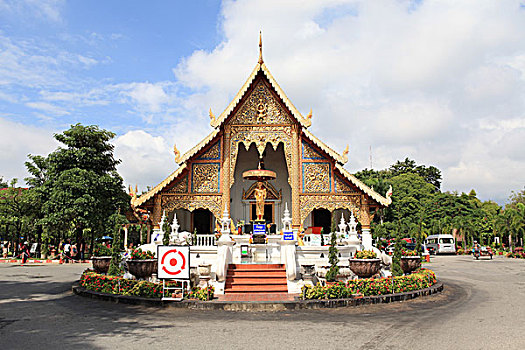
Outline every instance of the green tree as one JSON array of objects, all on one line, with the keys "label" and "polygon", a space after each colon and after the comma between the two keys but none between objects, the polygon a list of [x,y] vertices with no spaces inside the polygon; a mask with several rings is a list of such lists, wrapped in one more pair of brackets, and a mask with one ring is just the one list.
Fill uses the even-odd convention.
[{"label": "green tree", "polygon": [[327,281],[332,282],[336,280],[339,273],[339,269],[338,265],[339,261],[338,256],[338,250],[336,246],[337,242],[336,241],[336,233],[337,232],[333,231],[330,236],[329,259],[330,267],[328,271],[327,270],[326,279]]},{"label": "green tree", "polygon": [[126,217],[117,213],[113,215],[108,219],[113,223],[114,231],[113,236],[112,253],[112,257],[108,271],[108,275],[119,275],[122,273],[122,269],[120,268],[121,258],[121,253],[123,250],[121,238],[121,233],[122,225],[127,222]]},{"label": "green tree", "polygon": [[42,202],[42,223],[52,231],[56,232],[59,240],[61,232],[65,232],[78,241],[83,238],[84,232],[91,232],[91,247],[95,237],[113,231],[107,220],[118,208],[125,210],[129,199],[124,190],[123,181],[115,169],[120,160],[114,159],[113,154],[114,147],[109,141],[116,135],[108,131],[100,129],[96,126],[85,126],[77,124],[60,134],[55,134],[54,138],[63,145],[46,157],[38,156],[30,156],[30,162],[25,163],[32,176],[27,181],[31,186],[38,189],[45,199]]},{"label": "green tree", "polygon": [[171,228],[167,216],[165,216],[163,220],[163,237],[162,244],[166,246],[168,246],[170,241],[170,236]]}]

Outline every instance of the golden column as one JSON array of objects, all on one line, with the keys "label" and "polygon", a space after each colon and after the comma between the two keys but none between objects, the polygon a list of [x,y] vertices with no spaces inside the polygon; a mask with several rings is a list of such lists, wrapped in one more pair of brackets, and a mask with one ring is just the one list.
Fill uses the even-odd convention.
[{"label": "golden column", "polygon": [[292,157],[290,173],[291,181],[292,203],[291,202],[292,210],[292,228],[297,229],[301,226],[300,205],[300,201],[301,173],[299,167],[300,163],[299,152],[300,148],[299,137],[299,129],[297,125],[292,126]]},{"label": "golden column", "polygon": [[228,213],[230,213],[230,193],[231,177],[235,175],[230,172],[232,171],[230,161],[231,161],[230,152],[231,126],[227,125],[224,132],[223,139],[223,159],[221,173],[222,175],[221,182],[222,200],[221,211],[224,210],[225,204],[227,209]]}]

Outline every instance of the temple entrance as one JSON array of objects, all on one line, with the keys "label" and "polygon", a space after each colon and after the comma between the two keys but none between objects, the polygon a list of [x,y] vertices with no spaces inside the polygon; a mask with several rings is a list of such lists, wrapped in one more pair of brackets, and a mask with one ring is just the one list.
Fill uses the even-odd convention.
[{"label": "temple entrance", "polygon": [[331,232],[331,213],[329,210],[325,209],[314,209],[312,212],[313,226],[316,227],[322,227],[323,229],[323,233],[327,234]]},{"label": "temple entrance", "polygon": [[[235,180],[230,191],[231,202],[230,207],[230,216],[235,223],[243,222],[247,224],[256,219],[256,208],[255,210],[256,199],[254,193],[258,181],[244,179],[242,174],[246,171],[258,168],[259,154],[254,144],[251,144],[247,151],[242,143],[239,148],[234,175]],[[291,188],[288,182],[289,175],[285,159],[283,143],[281,143],[275,151],[270,144],[267,144],[264,153],[264,165],[265,169],[270,170],[276,173],[276,178],[272,180],[263,182],[267,194],[265,200],[263,219],[266,223],[280,224],[285,203],[288,203],[288,207],[291,208]]]},{"label": "temple entrance", "polygon": [[212,225],[212,219],[213,215],[209,210],[205,209],[196,209],[192,214],[192,223],[193,231],[196,231],[197,234],[213,234]]}]

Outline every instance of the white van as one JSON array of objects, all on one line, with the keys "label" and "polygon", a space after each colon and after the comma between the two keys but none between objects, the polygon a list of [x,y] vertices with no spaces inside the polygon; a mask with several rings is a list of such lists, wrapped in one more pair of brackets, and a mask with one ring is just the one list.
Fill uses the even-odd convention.
[{"label": "white van", "polygon": [[455,240],[453,235],[447,234],[439,234],[437,235],[431,235],[426,238],[425,243],[427,249],[433,248],[436,254],[443,253],[456,254],[456,248]]}]

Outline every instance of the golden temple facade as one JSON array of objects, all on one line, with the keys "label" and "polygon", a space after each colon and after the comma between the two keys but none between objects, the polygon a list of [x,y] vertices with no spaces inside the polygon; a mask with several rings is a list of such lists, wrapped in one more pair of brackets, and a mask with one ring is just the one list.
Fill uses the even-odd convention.
[{"label": "golden temple facade", "polygon": [[[147,193],[132,199],[132,207],[149,211],[150,225],[158,227],[163,212],[168,214],[178,211],[193,213],[197,210],[207,210],[216,218],[220,218],[226,207],[233,220],[248,222],[252,218],[250,208],[251,200],[249,194],[252,183],[242,184],[243,180],[238,175],[242,170],[240,166],[251,159],[257,164],[257,156],[265,156],[266,168],[276,170],[280,182],[268,185],[273,197],[269,198],[269,221],[279,222],[277,212],[283,208],[281,204],[285,202],[290,209],[294,229],[313,225],[312,220],[306,223],[314,210],[323,209],[333,212],[340,209],[353,213],[360,223],[363,231],[369,231],[375,209],[387,206],[391,203],[390,196],[383,197],[360,181],[343,167],[347,160],[348,148],[341,154],[333,150],[308,130],[312,123],[312,112],[305,117],[298,111],[279,86],[263,61],[261,48],[258,63],[236,96],[219,116],[214,116],[210,109],[210,125],[214,130],[194,147],[182,155],[174,148],[179,167],[163,181]],[[186,230],[193,231],[194,225],[191,220]],[[210,231],[213,231],[215,220],[210,219]]]}]

